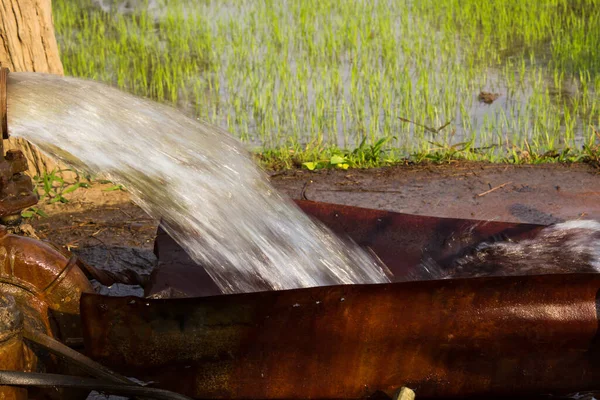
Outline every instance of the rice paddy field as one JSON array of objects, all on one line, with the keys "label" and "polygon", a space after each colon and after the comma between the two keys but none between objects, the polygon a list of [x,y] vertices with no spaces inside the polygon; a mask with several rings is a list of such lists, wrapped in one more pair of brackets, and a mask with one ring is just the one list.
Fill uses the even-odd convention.
[{"label": "rice paddy field", "polygon": [[266,165],[277,168],[303,165],[310,169],[323,167],[376,166],[407,160],[445,161],[451,159],[521,162],[597,160],[600,152],[600,0],[211,0],[165,0],[147,1],[53,0],[54,21],[65,74],[99,80],[183,109],[188,115],[215,123],[247,143]]}]

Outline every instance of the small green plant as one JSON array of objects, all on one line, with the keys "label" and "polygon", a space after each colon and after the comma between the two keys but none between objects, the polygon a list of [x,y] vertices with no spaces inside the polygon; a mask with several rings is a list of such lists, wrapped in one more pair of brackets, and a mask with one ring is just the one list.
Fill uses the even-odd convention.
[{"label": "small green plant", "polygon": [[352,163],[359,165],[373,165],[375,166],[388,163],[392,160],[388,158],[382,158],[386,155],[385,145],[391,141],[396,139],[395,135],[394,137],[384,137],[377,140],[374,144],[368,145],[366,143],[366,137],[362,139],[362,140],[358,147],[351,152]]},{"label": "small green plant", "polygon": [[332,168],[348,169],[350,165],[348,160],[345,156],[336,154],[332,155],[330,159],[326,160],[313,161],[305,162],[301,165],[312,171],[324,168]]},{"label": "small green plant", "polygon": [[[587,143],[583,145],[582,157],[583,161],[590,163],[596,167],[600,167],[600,133],[595,127],[591,126],[594,135],[589,139]],[[598,143],[596,143],[596,139],[598,139]]]},{"label": "small green plant", "polygon": [[328,149],[323,149],[315,155],[318,156],[324,153],[327,157],[315,160],[313,159],[303,162],[302,166],[312,171],[327,168],[347,169],[351,167],[358,168],[377,167],[394,164],[397,160],[392,157],[386,156],[387,151],[384,146],[396,137],[387,137],[378,139],[374,144],[367,144],[367,139],[365,136],[358,147],[353,150],[344,150],[332,147]]},{"label": "small green plant", "polygon": [[79,175],[76,174],[75,182],[66,182],[62,176],[62,172],[76,172],[70,169],[60,170],[54,170],[41,175],[41,177],[37,176],[33,178],[35,185],[35,190],[37,190],[40,197],[40,201],[50,204],[59,202],[62,203],[67,203],[68,199],[63,196],[72,193],[80,188],[88,188],[89,184],[81,181]]},{"label": "small green plant", "polygon": [[22,217],[27,219],[32,218],[35,216],[46,217],[48,216],[44,211],[37,207],[31,207],[26,210],[22,211],[21,214]]}]

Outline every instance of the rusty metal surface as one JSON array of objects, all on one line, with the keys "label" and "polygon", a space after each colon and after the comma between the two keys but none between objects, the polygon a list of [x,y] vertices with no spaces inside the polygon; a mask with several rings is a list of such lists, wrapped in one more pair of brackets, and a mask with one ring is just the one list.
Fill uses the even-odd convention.
[{"label": "rusty metal surface", "polygon": [[323,222],[335,232],[342,235],[347,235],[360,245],[371,249],[393,272],[396,281],[403,281],[425,257],[429,258],[440,264],[445,264],[445,260],[452,259],[467,248],[483,241],[496,238],[518,240],[534,236],[543,226],[539,225],[433,217],[405,214],[386,211],[308,201],[296,201],[303,211]]},{"label": "rusty metal surface", "polygon": [[[28,167],[26,159],[22,152],[18,150],[8,150],[0,159],[0,217],[3,217],[20,213],[20,211],[38,203],[38,195],[34,193],[31,178],[24,174]],[[0,145],[0,153],[3,151]]]},{"label": "rusty metal surface", "polygon": [[189,297],[209,296],[221,294],[220,290],[204,268],[196,264],[182,248],[163,230],[159,226],[154,246],[154,252],[158,259],[158,264],[151,274],[148,282],[144,287],[146,297],[150,296],[160,298]]},{"label": "rusty metal surface", "polygon": [[0,126],[1,136],[0,140],[9,138],[7,123],[7,84],[9,69],[4,67],[0,63]]},{"label": "rusty metal surface", "polygon": [[[454,258],[458,253],[475,244],[494,237],[508,238],[517,240],[533,236],[541,229],[541,225],[481,221],[420,216],[348,206],[306,201],[296,201],[303,211],[323,222],[338,234],[349,237],[360,245],[370,249],[384,262],[393,273],[395,281],[402,281],[419,279],[418,266],[423,259],[430,259],[441,265]],[[159,261],[158,268],[154,271],[146,288],[146,296],[165,297],[194,297],[215,295],[220,293],[217,286],[203,268],[196,264],[175,241],[159,228],[155,244],[155,252]]]},{"label": "rusty metal surface", "polygon": [[[23,317],[21,313],[17,307],[16,302],[12,296],[2,295],[0,292],[0,370],[22,370],[25,366],[25,362],[22,339]],[[25,389],[6,386],[0,386],[0,399],[7,400],[27,400],[27,392]]]},{"label": "rusty metal surface", "polygon": [[[0,226],[0,296],[9,296],[15,299],[16,307],[22,315],[25,329],[29,331],[37,331],[66,342],[82,338],[79,313],[79,300],[83,292],[93,292],[91,284],[77,266],[75,257],[68,259],[49,245],[38,240],[9,234],[4,226]],[[29,372],[70,372],[69,368],[65,368],[56,358],[30,341],[22,341],[13,349],[21,354],[22,363],[11,369]],[[72,399],[85,398],[86,393],[52,389],[46,390],[29,391],[28,398],[49,399]]]},{"label": "rusty metal surface", "polygon": [[600,382],[600,360],[598,334],[598,303],[600,276],[579,274],[412,282],[381,285],[354,285],[188,299],[154,300],[83,295],[81,304],[86,347],[92,357],[120,371],[156,382],[157,386],[199,398],[266,399],[357,399],[366,397],[379,390],[390,395],[401,386],[414,388],[418,397],[522,396],[565,393],[597,389]]},{"label": "rusty metal surface", "polygon": [[37,194],[33,193],[33,185],[30,177],[23,173],[28,170],[27,160],[20,150],[9,150],[4,154],[2,139],[8,139],[7,114],[7,81],[9,70],[0,65],[0,128],[2,136],[0,139],[0,217],[4,217],[17,214],[22,210],[36,204],[38,200]]},{"label": "rusty metal surface", "polygon": [[[0,154],[0,216],[2,217],[19,213],[22,210],[34,205],[38,202],[38,196],[33,190],[33,184],[30,177],[24,174],[28,167],[27,162],[22,152],[18,150],[9,150],[5,154]],[[0,153],[2,153],[2,148],[0,145]]]},{"label": "rusty metal surface", "polygon": [[[72,327],[63,325],[59,320],[59,314],[71,314],[75,315],[79,313],[79,297],[83,291],[93,291],[90,283],[76,265],[76,258],[68,259],[49,245],[41,241],[8,233],[5,227],[0,226],[0,286],[11,292],[24,292],[35,297],[46,304],[47,308],[54,314],[53,319],[58,321],[57,325],[54,329],[64,329],[65,333]],[[12,289],[8,289],[10,285]]]}]

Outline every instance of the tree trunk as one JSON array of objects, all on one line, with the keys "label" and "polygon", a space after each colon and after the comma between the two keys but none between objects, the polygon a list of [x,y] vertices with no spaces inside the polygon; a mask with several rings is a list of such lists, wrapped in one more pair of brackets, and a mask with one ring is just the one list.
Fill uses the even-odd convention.
[{"label": "tree trunk", "polygon": [[[59,57],[52,19],[51,0],[0,0],[0,63],[14,72],[28,71],[63,75],[63,67]],[[25,155],[29,164],[29,172],[32,176],[36,175],[40,176],[45,172],[60,167],[56,161],[40,152],[37,148],[25,140],[17,138],[10,138],[4,147],[20,149]]]}]

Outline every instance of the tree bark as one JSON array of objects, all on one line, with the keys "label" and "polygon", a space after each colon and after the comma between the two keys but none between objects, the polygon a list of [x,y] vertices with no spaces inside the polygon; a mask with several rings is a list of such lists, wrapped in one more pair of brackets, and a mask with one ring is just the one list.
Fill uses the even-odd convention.
[{"label": "tree bark", "polygon": [[[63,75],[63,68],[59,55],[52,18],[51,0],[0,0],[0,63],[14,72],[20,72],[24,71],[56,74]],[[45,172],[61,167],[56,161],[42,153],[32,144],[20,138],[11,138],[5,144],[6,148],[20,149],[25,155],[29,164],[29,172],[32,176],[36,175],[40,176]]]}]

